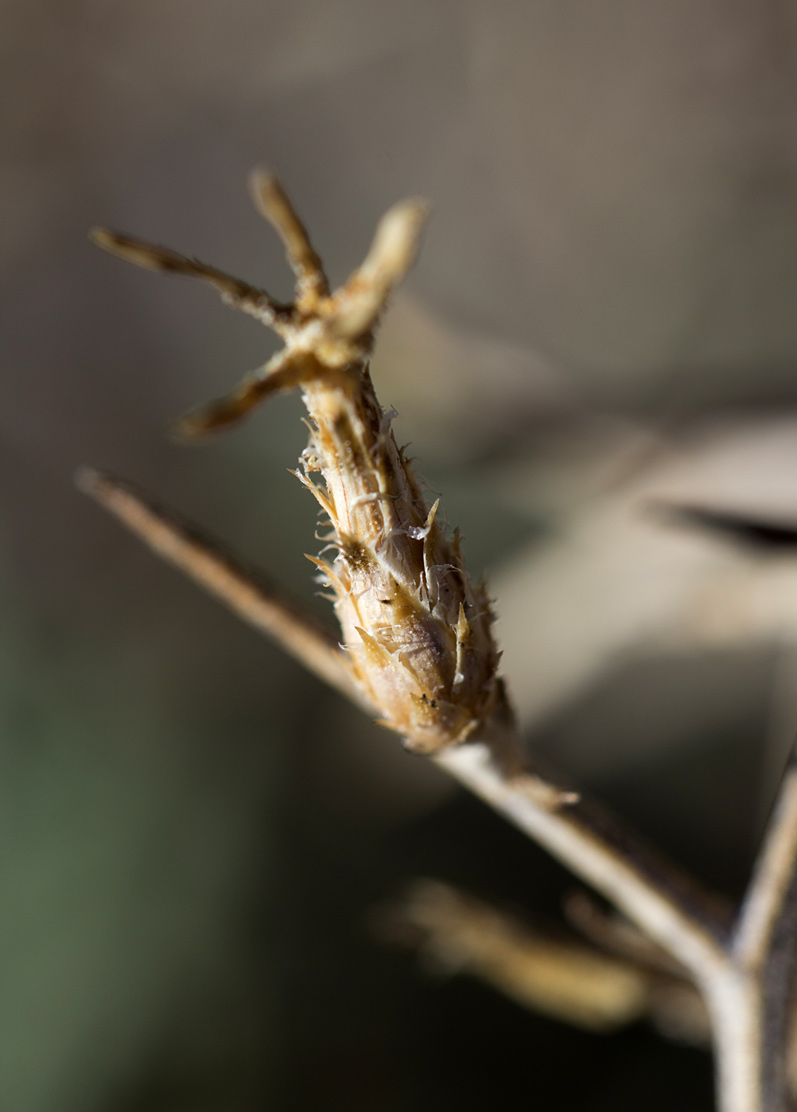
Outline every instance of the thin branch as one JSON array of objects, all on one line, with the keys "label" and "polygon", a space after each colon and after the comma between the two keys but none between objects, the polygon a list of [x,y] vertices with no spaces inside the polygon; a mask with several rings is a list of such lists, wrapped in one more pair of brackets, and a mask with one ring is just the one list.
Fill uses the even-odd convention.
[{"label": "thin branch", "polygon": [[[793,1005],[796,952],[795,915],[797,911],[797,749],[796,745],[792,750],[747,892],[742,903],[733,937],[731,958],[735,976],[748,996],[750,1013],[743,1051],[747,1059],[746,1070],[760,1094],[760,1108],[767,1110],[784,1109],[788,1082],[790,1033],[794,1023]],[[724,1019],[715,1018],[715,1028],[720,1035]]]},{"label": "thin branch", "polygon": [[[642,840],[593,803],[585,799],[558,810],[545,810],[527,790],[523,776],[504,777],[486,746],[472,744],[447,750],[433,757],[435,763],[446,770],[613,903],[673,955],[699,980],[725,963],[726,916],[723,903],[652,850]],[[528,774],[536,778],[539,772],[530,765]]]},{"label": "thin branch", "polygon": [[[487,618],[468,579],[459,548],[437,532],[412,472],[390,437],[366,367],[375,325],[391,291],[414,260],[427,208],[416,200],[395,206],[381,222],[366,260],[342,288],[330,295],[326,278],[306,231],[279,184],[262,173],[252,181],[257,205],[279,232],[298,279],[297,300],[290,306],[278,305],[263,292],[196,261],[113,232],[94,233],[97,244],[143,267],[198,277],[219,289],[224,300],[270,324],[286,342],[284,351],[234,393],[193,418],[192,431],[231,423],[272,391],[299,385],[311,417],[310,457],[328,487],[320,497],[340,549],[339,565],[323,568],[335,592],[344,638],[362,649],[350,659],[327,633],[263,582],[180,519],[127,484],[95,472],[82,472],[80,485],[156,550],[358,705],[390,727],[517,826],[611,902],[686,969],[700,989],[710,1012],[718,1070],[718,1096],[722,1112],[782,1112],[786,1107],[786,1052],[795,938],[793,915],[797,901],[797,762],[792,758],[752,881],[734,929],[724,905],[595,804],[565,790],[523,757],[519,734],[497,669],[498,655]],[[450,568],[447,599],[426,610],[429,566]],[[375,496],[402,501],[402,526],[388,530],[383,512],[365,512]],[[354,530],[344,510],[352,504],[362,511]],[[403,641],[392,638],[392,613],[400,617]],[[404,643],[414,646],[412,668],[401,653]]]},{"label": "thin branch", "polygon": [[782,920],[789,910],[797,875],[797,746],[793,746],[754,871],[740,910],[734,940],[734,950],[738,961],[746,968],[760,968],[768,960]]},{"label": "thin branch", "polygon": [[347,659],[330,633],[284,599],[283,592],[276,593],[265,579],[225,552],[196,528],[126,482],[89,468],[83,468],[75,478],[80,489],[95,499],[142,539],[149,547],[215,596],[245,621],[274,639],[280,646],[321,679],[371,714],[377,712],[365,703],[361,692],[352,679]]},{"label": "thin branch", "polygon": [[115,256],[148,270],[179,275],[198,279],[212,285],[221,295],[223,301],[231,307],[240,310],[273,327],[286,319],[289,314],[289,308],[277,302],[265,292],[204,263],[184,256],[172,250],[153,245],[139,239],[104,228],[94,228],[89,236],[95,244]]}]

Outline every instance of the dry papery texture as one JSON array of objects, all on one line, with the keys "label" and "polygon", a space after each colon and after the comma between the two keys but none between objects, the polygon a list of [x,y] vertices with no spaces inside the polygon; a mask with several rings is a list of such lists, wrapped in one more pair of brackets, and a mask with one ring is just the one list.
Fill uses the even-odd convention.
[{"label": "dry papery texture", "polygon": [[[285,347],[233,393],[186,417],[177,428],[183,436],[197,437],[231,425],[272,393],[299,388],[309,413],[310,440],[297,475],[320,503],[328,530],[320,556],[311,557],[331,595],[344,637],[342,646],[196,531],[126,484],[91,471],[82,474],[82,486],[155,548],[352,699],[522,829],[606,897],[639,930],[611,962],[543,940],[525,941],[517,929],[468,901],[433,894],[415,901],[414,928],[435,935],[435,947],[527,1003],[581,1023],[610,1027],[645,1013],[700,1038],[710,1025],[715,1052],[719,1107],[725,1112],[771,1112],[789,1107],[788,1062],[794,933],[790,915],[797,887],[797,765],[790,765],[746,895],[738,912],[672,865],[595,804],[555,785],[523,756],[518,732],[500,677],[488,595],[467,578],[457,533],[449,540],[437,500],[430,507],[374,393],[368,367],[376,322],[392,290],[412,263],[427,208],[416,200],[398,205],[383,218],[366,260],[334,294],[301,222],[275,178],[259,172],[252,179],[255,202],[280,234],[297,279],[295,300],[290,305],[204,264],[117,233],[96,231],[97,244],[145,268],[197,277],[217,288],[225,302],[254,316],[279,334]],[[656,976],[627,972],[653,954]]]},{"label": "dry papery texture", "polygon": [[[429,754],[473,736],[492,737],[509,715],[497,670],[498,655],[491,633],[492,613],[484,585],[472,586],[465,569],[458,533],[448,538],[438,499],[429,507],[408,458],[398,446],[390,426],[393,414],[384,411],[376,398],[368,366],[374,323],[391,289],[411,264],[427,206],[411,201],[397,206],[383,218],[367,259],[340,289],[331,295],[319,261],[284,193],[272,176],[257,173],[253,178],[254,199],[282,234],[298,279],[296,301],[290,306],[278,305],[265,295],[198,263],[113,233],[98,231],[93,238],[102,246],[141,266],[201,277],[217,286],[227,301],[259,317],[281,335],[286,347],[234,394],[183,420],[178,428],[186,436],[202,435],[233,423],[271,393],[300,388],[309,416],[310,439],[296,476],[311,490],[323,510],[324,550],[312,559],[320,571],[320,582],[331,590],[349,664],[363,701],[384,725],[398,731],[413,750]],[[323,486],[313,480],[320,472]]]}]

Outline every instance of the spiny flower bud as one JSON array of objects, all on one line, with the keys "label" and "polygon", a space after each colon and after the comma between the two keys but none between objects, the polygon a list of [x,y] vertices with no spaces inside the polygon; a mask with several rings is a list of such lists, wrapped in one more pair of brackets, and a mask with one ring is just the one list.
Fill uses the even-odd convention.
[{"label": "spiny flower bud", "polygon": [[281,336],[286,346],[233,393],[182,420],[180,434],[191,437],[230,425],[270,394],[298,387],[309,413],[310,441],[301,458],[298,476],[317,498],[331,531],[320,556],[311,558],[332,594],[351,670],[366,702],[384,724],[400,733],[411,749],[429,754],[471,738],[487,741],[503,736],[510,716],[502,684],[497,675],[498,654],[491,633],[492,613],[484,587],[472,585],[464,566],[458,534],[448,539],[437,500],[429,507],[407,458],[397,445],[390,427],[393,414],[384,412],[375,395],[368,366],[375,325],[392,289],[412,264],[427,207],[415,200],[398,205],[383,218],[365,263],[333,294],[306,232],[277,181],[261,173],[252,179],[256,204],[279,232],[298,280],[294,304],[281,305],[264,293],[201,263],[105,230],[94,233],[96,243],[139,265],[198,277],[214,285],[227,303],[258,317]]},{"label": "spiny flower bud", "polygon": [[[469,737],[495,711],[499,690],[496,680],[497,655],[490,633],[491,614],[484,589],[472,587],[465,571],[458,539],[449,541],[439,520],[439,501],[428,508],[406,458],[397,446],[385,415],[376,400],[366,367],[351,365],[335,383],[327,373],[305,384],[302,391],[312,422],[311,441],[303,456],[304,482],[311,487],[332,527],[329,545],[337,551],[333,560],[315,559],[324,580],[334,590],[335,608],[354,670],[370,701],[380,710],[383,722],[406,737],[410,746],[426,753]],[[311,476],[320,472],[325,488],[314,485]]]}]

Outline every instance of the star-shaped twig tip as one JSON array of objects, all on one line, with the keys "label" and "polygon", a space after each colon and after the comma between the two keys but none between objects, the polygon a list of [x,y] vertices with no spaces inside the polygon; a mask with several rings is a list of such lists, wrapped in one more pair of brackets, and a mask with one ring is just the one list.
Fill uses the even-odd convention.
[{"label": "star-shaped twig tip", "polygon": [[374,327],[391,293],[415,260],[429,205],[414,198],[394,206],[381,220],[366,259],[339,290],[331,294],[327,277],[305,227],[276,176],[260,168],[251,174],[250,187],[257,210],[270,222],[283,242],[288,261],[297,277],[295,299],[290,305],[276,303],[267,293],[210,266],[176,252],[108,229],[96,228],[89,234],[93,242],[108,252],[145,269],[196,278],[213,286],[229,306],[242,310],[275,330],[286,346],[264,367],[246,377],[236,391],[182,417],[170,430],[178,441],[193,441],[236,423],[268,395],[301,386],[310,374],[364,365],[372,346]]}]

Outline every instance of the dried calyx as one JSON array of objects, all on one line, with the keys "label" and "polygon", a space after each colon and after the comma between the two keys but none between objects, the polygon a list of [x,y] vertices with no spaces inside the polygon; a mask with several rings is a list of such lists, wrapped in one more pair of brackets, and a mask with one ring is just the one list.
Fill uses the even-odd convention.
[{"label": "dried calyx", "polygon": [[376,399],[368,368],[375,326],[391,292],[412,264],[427,211],[422,201],[407,201],[390,210],[381,222],[367,258],[339,290],[331,293],[321,263],[283,190],[272,176],[258,172],[251,181],[256,204],[280,235],[297,279],[295,302],[281,305],[263,292],[196,261],[102,229],[92,234],[96,244],[143,267],[197,277],[215,286],[227,304],[252,314],[276,331],[285,343],[283,349],[231,394],[186,417],[177,427],[182,436],[198,436],[234,423],[272,393],[299,388],[310,416],[311,435],[297,475],[318,500],[330,528],[321,556],[313,558],[323,583],[331,588],[350,667],[361,692],[380,722],[400,733],[413,751],[434,753],[468,739],[485,741],[513,761],[506,749],[515,733],[501,680],[497,674],[498,653],[491,632],[492,613],[484,587],[472,585],[464,567],[458,535],[448,539],[437,501],[428,507],[410,465],[390,431],[391,416]]}]

